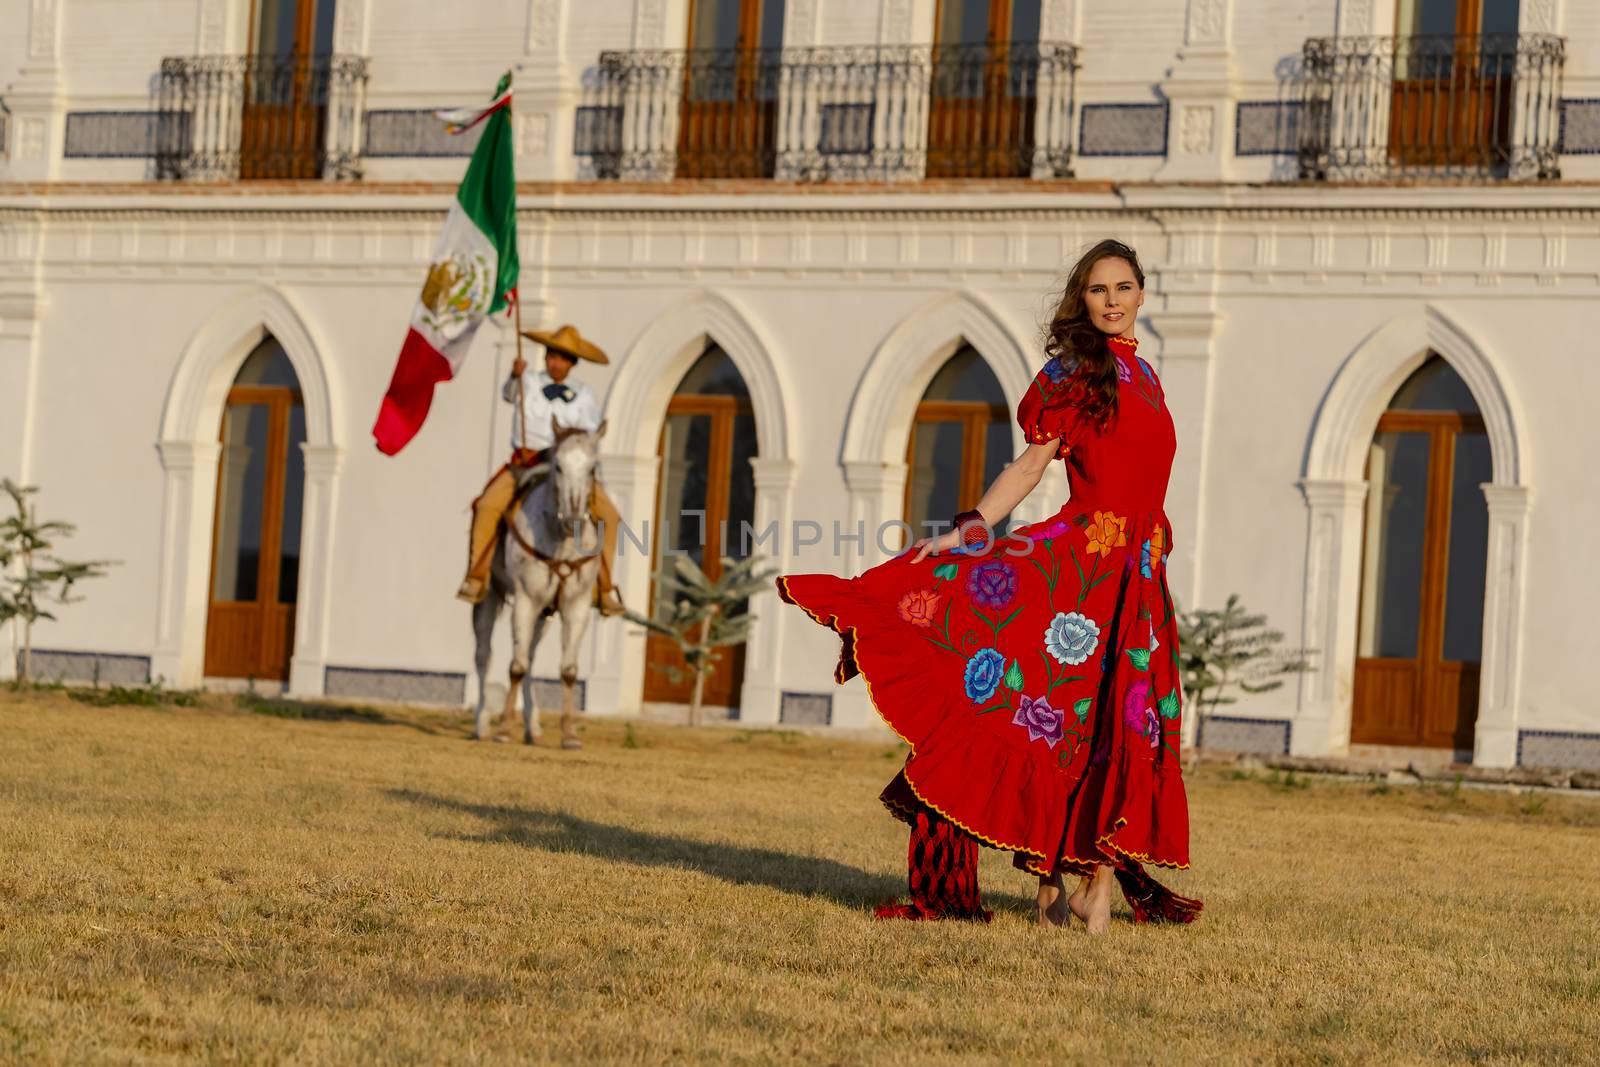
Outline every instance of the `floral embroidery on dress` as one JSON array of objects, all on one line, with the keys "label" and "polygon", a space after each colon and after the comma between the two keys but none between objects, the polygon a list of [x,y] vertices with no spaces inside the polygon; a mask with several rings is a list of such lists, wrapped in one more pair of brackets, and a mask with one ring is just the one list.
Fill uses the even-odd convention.
[{"label": "floral embroidery on dress", "polygon": [[968,660],[964,670],[964,684],[966,695],[975,703],[980,703],[992,696],[999,685],[1005,672],[1005,657],[994,648],[985,648],[976,653]]},{"label": "floral embroidery on dress", "polygon": [[1102,557],[1108,556],[1113,548],[1127,545],[1126,532],[1127,519],[1116,515],[1108,511],[1095,511],[1093,521],[1086,530],[1087,552],[1097,553]]},{"label": "floral embroidery on dress", "polygon": [[1017,572],[1011,563],[1001,560],[992,560],[974,567],[968,578],[966,589],[971,600],[983,606],[993,608],[1003,608],[1010,604],[1017,590]]},{"label": "floral embroidery on dress", "polygon": [[1140,571],[1143,578],[1152,580],[1155,568],[1164,564],[1165,546],[1165,535],[1162,527],[1156,526],[1152,531],[1151,536],[1141,545]]},{"label": "floral embroidery on dress", "polygon": [[1119,356],[1115,357],[1119,382],[1128,383],[1132,381],[1132,372],[1125,361]]},{"label": "floral embroidery on dress", "polygon": [[911,591],[902,597],[896,606],[901,619],[918,627],[927,627],[932,624],[935,612],[942,597],[929,589]]},{"label": "floral embroidery on dress", "polygon": [[1098,646],[1101,631],[1097,623],[1081,613],[1075,611],[1057,613],[1045,633],[1045,646],[1050,655],[1063,664],[1073,666],[1083,664]]},{"label": "floral embroidery on dress", "polygon": [[1013,719],[1013,724],[1027,728],[1030,742],[1044,740],[1051,749],[1061,741],[1063,736],[1064,716],[1062,710],[1052,707],[1044,697],[1036,699],[1024,695]]},{"label": "floral embroidery on dress", "polygon": [[1053,357],[1044,364],[1043,373],[1054,383],[1061,383],[1077,369],[1077,360],[1070,357],[1064,361],[1058,356]]}]

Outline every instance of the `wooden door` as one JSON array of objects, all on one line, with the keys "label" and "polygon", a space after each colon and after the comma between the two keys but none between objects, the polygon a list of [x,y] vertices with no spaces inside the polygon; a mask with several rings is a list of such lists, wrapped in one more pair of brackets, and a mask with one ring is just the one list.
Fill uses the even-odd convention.
[{"label": "wooden door", "polygon": [[240,135],[240,177],[246,179],[310,179],[320,177],[327,123],[329,65],[335,0],[251,0],[252,54],[245,67]]},{"label": "wooden door", "polygon": [[222,422],[205,657],[206,676],[286,680],[293,643],[304,476],[301,446],[305,439],[304,409],[298,390],[281,386],[236,385],[230,390]]},{"label": "wooden door", "polygon": [[677,154],[677,176],[685,178],[766,178],[773,174],[784,7],[784,0],[689,0],[689,51],[687,55]]},{"label": "wooden door", "polygon": [[1422,167],[1497,166],[1507,164],[1512,130],[1518,0],[1402,0],[1397,6],[1398,51],[1396,56],[1389,133],[1390,155],[1397,164]]},{"label": "wooden door", "polygon": [[906,449],[907,475],[902,512],[915,540],[932,532],[926,521],[946,523],[955,513],[975,507],[987,488],[1012,457],[1011,413],[997,380],[979,354],[969,346],[962,346],[935,375],[918,405]]},{"label": "wooden door", "polygon": [[[713,580],[722,574],[721,556],[743,559],[749,552],[740,535],[744,524],[754,524],[754,482],[750,460],[755,454],[755,423],[749,396],[727,395],[678,395],[671,399],[658,447],[663,467],[657,493],[654,572],[669,560],[668,549],[687,555]],[[678,648],[670,639],[652,633],[646,640],[647,665],[644,700],[687,704],[693,689],[692,676],[673,680],[663,667],[687,668]],[[721,658],[707,678],[701,699],[708,706],[737,707],[741,693],[745,655],[744,645],[721,650]],[[658,593],[653,582],[649,603],[655,604]]]},{"label": "wooden door", "polygon": [[1491,456],[1482,418],[1474,412],[1390,411],[1382,417],[1370,452],[1360,622],[1353,702],[1352,742],[1471,750],[1477,707],[1487,543],[1487,506],[1479,486],[1492,478]]},{"label": "wooden door", "polygon": [[1040,15],[1040,0],[939,0],[932,58],[927,173],[929,177],[1027,177],[1031,174]]}]

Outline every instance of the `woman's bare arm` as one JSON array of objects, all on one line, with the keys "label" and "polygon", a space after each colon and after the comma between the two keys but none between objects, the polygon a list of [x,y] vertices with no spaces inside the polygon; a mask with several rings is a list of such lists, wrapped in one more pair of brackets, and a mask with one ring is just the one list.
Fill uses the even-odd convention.
[{"label": "woman's bare arm", "polygon": [[[1055,458],[1058,442],[1054,439],[1045,442],[1029,444],[1025,451],[1003,469],[982,497],[976,509],[991,528],[997,527],[1038,484],[1048,466]],[[922,538],[912,547],[918,550],[913,562],[921,562],[929,553],[949,551],[960,545],[960,532],[953,529],[937,538]]]}]

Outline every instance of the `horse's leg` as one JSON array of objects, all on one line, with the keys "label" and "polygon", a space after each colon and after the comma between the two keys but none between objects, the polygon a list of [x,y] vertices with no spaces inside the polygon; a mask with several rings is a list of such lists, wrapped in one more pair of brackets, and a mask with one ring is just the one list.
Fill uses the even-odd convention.
[{"label": "horse's leg", "polygon": [[533,628],[529,652],[529,672],[524,676],[522,687],[524,742],[530,745],[536,744],[542,735],[542,728],[534,696],[533,678],[531,672],[531,660],[535,658],[545,625],[546,620],[541,607],[535,604]]},{"label": "horse's leg", "polygon": [[515,714],[515,706],[519,688],[528,674],[531,651],[531,643],[537,613],[535,603],[522,582],[518,581],[513,584],[512,603],[512,653],[508,673],[508,684],[502,716],[502,727],[496,738],[507,737],[509,724]]},{"label": "horse's leg", "polygon": [[561,723],[563,749],[578,749],[582,747],[575,728],[576,710],[577,656],[580,643],[593,611],[592,600],[595,570],[591,564],[585,569],[591,576],[590,580],[575,583],[576,587],[561,605],[562,635],[562,649],[560,670],[563,692]]},{"label": "horse's leg", "polygon": [[475,665],[478,683],[478,693],[475,711],[475,739],[484,740],[488,730],[488,714],[486,700],[487,673],[490,660],[493,628],[501,606],[501,597],[492,585],[487,597],[473,607],[473,624],[475,636]]}]

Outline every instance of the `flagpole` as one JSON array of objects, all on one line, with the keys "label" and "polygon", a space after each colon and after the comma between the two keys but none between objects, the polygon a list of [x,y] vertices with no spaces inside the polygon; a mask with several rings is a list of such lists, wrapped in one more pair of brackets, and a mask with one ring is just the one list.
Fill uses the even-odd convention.
[{"label": "flagpole", "polygon": [[[519,450],[526,452],[526,425],[527,417],[524,394],[525,365],[517,374],[517,418],[519,429]],[[516,339],[516,355],[514,365],[523,365],[522,347],[523,343],[519,276],[518,286],[513,292]],[[514,84],[514,70],[508,70],[506,75],[508,92]],[[513,170],[513,184],[516,178]],[[513,109],[508,104],[508,112]]]},{"label": "flagpole", "polygon": [[[525,367],[517,373],[517,414],[519,430],[519,449],[526,451],[526,412],[524,400],[524,389]],[[515,365],[523,364],[522,345],[523,340],[521,318],[520,286],[515,293],[513,302],[515,319],[516,343],[516,352]]]}]

